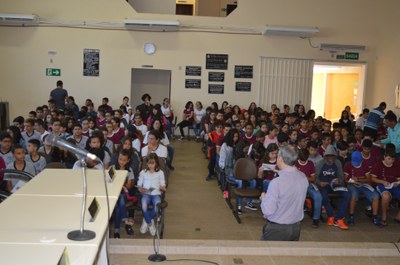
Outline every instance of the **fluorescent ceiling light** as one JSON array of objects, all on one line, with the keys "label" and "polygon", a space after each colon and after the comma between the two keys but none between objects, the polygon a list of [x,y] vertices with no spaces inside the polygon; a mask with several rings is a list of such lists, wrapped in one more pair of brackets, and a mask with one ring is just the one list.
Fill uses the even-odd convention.
[{"label": "fluorescent ceiling light", "polygon": [[362,45],[352,45],[334,44],[324,44],[324,43],[320,45],[320,50],[323,51],[335,52],[338,51],[350,51],[361,52],[366,50],[366,46]]},{"label": "fluorescent ceiling light", "polygon": [[37,15],[31,14],[16,14],[4,13],[0,13],[0,24],[7,25],[13,25],[38,24],[39,22],[39,18]]},{"label": "fluorescent ceiling light", "polygon": [[302,27],[289,27],[277,26],[267,25],[264,34],[267,35],[272,35],[287,36],[296,37],[307,38],[312,36],[320,32],[319,28],[315,27],[309,27],[311,28],[306,27],[300,28]]},{"label": "fluorescent ceiling light", "polygon": [[154,20],[134,19],[125,19],[124,22],[125,26],[132,28],[144,29],[153,30],[166,30],[164,31],[171,30],[178,30],[180,26],[180,22],[176,20]]}]

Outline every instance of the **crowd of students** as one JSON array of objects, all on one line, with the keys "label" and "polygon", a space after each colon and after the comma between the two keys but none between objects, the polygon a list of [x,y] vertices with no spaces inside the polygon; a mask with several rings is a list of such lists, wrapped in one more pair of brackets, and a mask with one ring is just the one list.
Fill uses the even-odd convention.
[{"label": "crowd of students", "polygon": [[[146,93],[143,98],[144,103],[136,108],[135,114],[129,104],[129,98],[124,97],[121,106],[115,109],[108,105],[108,98],[103,98],[102,103],[95,112],[93,102],[87,98],[85,105],[79,109],[69,95],[61,91],[60,95],[65,96],[65,105],[58,105],[53,97],[57,95],[52,93],[47,105],[38,106],[35,111],[30,111],[26,118],[20,116],[13,119],[13,123],[5,130],[0,132],[0,169],[12,169],[26,172],[34,176],[51,164],[57,164],[69,169],[77,169],[81,167],[80,159],[68,151],[56,146],[49,138],[56,139],[60,138],[87,150],[97,156],[102,162],[87,160],[86,167],[96,169],[107,169],[113,166],[117,169],[123,169],[128,171],[128,175],[118,200],[114,215],[114,237],[119,239],[121,222],[124,226],[128,235],[133,235],[133,215],[129,218],[125,202],[140,200],[144,218],[140,230],[141,234],[148,231],[154,236],[156,232],[154,218],[158,211],[158,203],[166,189],[166,174],[175,168],[172,166],[174,149],[168,141],[166,115],[162,114],[159,105],[154,106],[150,104],[150,96]],[[23,186],[25,182],[16,178],[14,173],[0,174],[1,191],[11,194]],[[57,83],[58,89],[62,89],[62,84]],[[147,207],[153,203],[153,208]]]},{"label": "crowd of students", "polygon": [[[356,119],[347,105],[342,112],[339,121],[334,123],[322,117],[316,117],[313,109],[306,112],[304,106],[296,104],[292,112],[290,106],[285,105],[282,112],[274,103],[269,112],[257,107],[253,101],[247,109],[229,105],[225,100],[220,107],[214,102],[207,108],[202,118],[199,127],[203,129],[207,155],[209,159],[207,181],[213,179],[217,172],[223,172],[226,177],[235,182],[239,188],[243,185],[242,181],[236,180],[233,171],[236,160],[243,157],[251,157],[259,168],[257,178],[246,185],[256,187],[266,194],[271,180],[280,176],[276,166],[276,159],[280,148],[285,145],[297,146],[298,154],[297,168],[307,176],[309,183],[307,204],[313,213],[312,227],[318,228],[322,210],[326,211],[328,225],[346,229],[355,224],[355,212],[358,199],[361,193],[368,201],[366,212],[374,225],[383,227],[388,225],[388,212],[392,199],[400,199],[400,164],[398,160],[400,153],[400,128],[395,114],[391,111],[385,112],[386,105],[383,101],[378,107],[370,111],[366,108]],[[248,197],[244,207],[253,211],[259,210]],[[190,112],[187,108],[194,105],[189,101],[184,112],[185,117],[193,116],[194,110]],[[331,197],[339,197],[340,201],[334,209]],[[226,184],[223,177],[218,179],[219,185],[226,190]],[[242,198],[238,198],[239,202],[237,212],[242,215]],[[396,214],[394,221],[400,224],[400,213]],[[193,117],[193,127],[198,126]],[[200,108],[201,103],[197,101],[196,105]],[[189,126],[188,122],[181,126]]]},{"label": "crowd of students", "polygon": [[[123,98],[121,106],[116,109],[108,105],[108,98],[103,98],[96,112],[93,101],[87,98],[84,106],[78,108],[73,97],[60,93],[67,100],[60,110],[51,96],[47,105],[39,106],[26,117],[16,117],[7,130],[0,133],[0,168],[23,170],[36,175],[51,162],[62,162],[67,169],[79,167],[76,156],[55,146],[47,140],[49,134],[65,139],[97,155],[103,162],[105,169],[113,165],[118,169],[127,169],[129,173],[115,211],[115,237],[119,237],[120,222],[124,223],[128,234],[132,234],[132,219],[128,218],[125,206],[126,200],[132,200],[132,191],[138,187],[144,213],[144,218],[140,231],[156,234],[153,221],[161,193],[166,190],[165,170],[174,170],[173,163],[174,149],[169,140],[173,137],[175,127],[179,129],[183,142],[185,127],[193,128],[195,140],[203,143],[203,149],[209,159],[207,181],[212,180],[217,171],[223,171],[226,177],[241,187],[243,183],[235,178],[233,171],[236,160],[242,157],[251,157],[259,168],[257,178],[248,184],[267,193],[270,180],[279,177],[279,172],[275,167],[277,155],[282,145],[295,145],[298,150],[298,161],[295,166],[306,175],[309,181],[308,195],[313,209],[313,227],[318,228],[321,212],[324,207],[328,218],[327,224],[345,229],[355,224],[354,213],[359,195],[363,193],[370,203],[370,215],[373,223],[378,226],[387,226],[387,213],[392,199],[400,199],[400,164],[397,159],[400,153],[400,138],[396,115],[391,111],[384,113],[386,106],[384,102],[370,112],[367,108],[356,119],[348,106],[342,111],[340,120],[332,125],[331,121],[316,116],[313,110],[306,111],[303,105],[295,105],[292,112],[290,106],[284,105],[282,112],[274,103],[268,112],[252,102],[247,109],[224,101],[220,106],[215,102],[205,109],[199,100],[194,104],[190,100],[186,103],[180,122],[174,126],[175,115],[167,97],[161,104],[151,104],[151,96],[147,94],[142,95],[143,103],[134,109],[130,106],[128,97]],[[13,192],[24,184],[1,175],[1,190]],[[335,210],[331,204],[330,195],[336,193],[341,199]],[[253,211],[259,210],[248,198],[244,207]],[[148,158],[143,171],[140,165],[143,158]],[[147,209],[150,202],[156,205],[151,212]],[[220,185],[225,189],[225,181],[219,178]],[[400,223],[400,214],[396,214],[395,221]],[[88,167],[100,167],[91,162]],[[240,205],[237,213],[243,213]],[[160,170],[165,161],[166,168]],[[241,206],[242,198],[238,198]]]}]

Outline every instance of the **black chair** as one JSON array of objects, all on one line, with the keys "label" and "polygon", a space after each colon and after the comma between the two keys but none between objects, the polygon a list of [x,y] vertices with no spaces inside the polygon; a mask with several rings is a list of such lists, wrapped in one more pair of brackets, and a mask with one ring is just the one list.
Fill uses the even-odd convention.
[{"label": "black chair", "polygon": [[[27,172],[19,170],[9,169],[0,169],[0,174],[7,174],[7,175],[8,178],[21,180],[25,182],[27,182],[31,180],[34,176]],[[12,194],[6,191],[0,191],[0,203],[7,199],[7,198]],[[5,180],[3,179],[3,181],[7,181]],[[5,178],[6,176],[6,175],[4,176]]]},{"label": "black chair", "polygon": [[[234,172],[233,172],[235,179],[243,181],[243,185],[241,189],[237,188],[232,191],[237,197],[239,196],[243,198],[249,197],[252,198],[259,198],[261,194],[260,190],[253,188],[247,188],[248,182],[255,179],[257,175],[257,167],[254,160],[247,158],[241,158],[236,161],[234,168]],[[241,222],[238,212],[239,202],[238,197],[236,200],[236,208],[232,211],[239,225]]]},{"label": "black chair", "polygon": [[0,203],[6,200],[11,194],[11,193],[4,191],[0,191]]}]

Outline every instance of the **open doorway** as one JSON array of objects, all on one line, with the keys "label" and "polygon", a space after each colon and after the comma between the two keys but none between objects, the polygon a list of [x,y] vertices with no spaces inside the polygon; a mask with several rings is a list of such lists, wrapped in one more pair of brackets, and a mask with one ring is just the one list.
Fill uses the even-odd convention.
[{"label": "open doorway", "polygon": [[312,91],[311,108],[315,110],[317,116],[321,116],[334,122],[338,122],[345,107],[350,106],[352,114],[357,118],[362,112],[363,107],[366,75],[366,64],[333,63],[327,62],[314,62],[313,84]]},{"label": "open doorway", "polygon": [[134,109],[139,105],[143,103],[141,99],[143,94],[147,93],[152,97],[151,101],[153,105],[157,103],[162,104],[164,98],[170,98],[171,76],[171,71],[169,70],[149,69],[133,68],[131,74],[131,104]]}]

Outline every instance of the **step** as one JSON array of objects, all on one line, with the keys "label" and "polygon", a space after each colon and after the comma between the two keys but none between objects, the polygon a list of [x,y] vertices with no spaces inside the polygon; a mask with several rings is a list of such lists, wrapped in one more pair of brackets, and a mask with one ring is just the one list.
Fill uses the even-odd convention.
[{"label": "step", "polygon": [[[159,253],[167,255],[211,255],[228,256],[232,255],[255,256],[335,256],[358,257],[394,257],[399,256],[399,252],[394,243],[356,242],[316,242],[304,241],[300,242],[244,241],[214,240],[182,240],[162,239],[160,243]],[[110,254],[154,254],[153,239],[110,239]],[[400,247],[399,242],[396,246]]]}]

